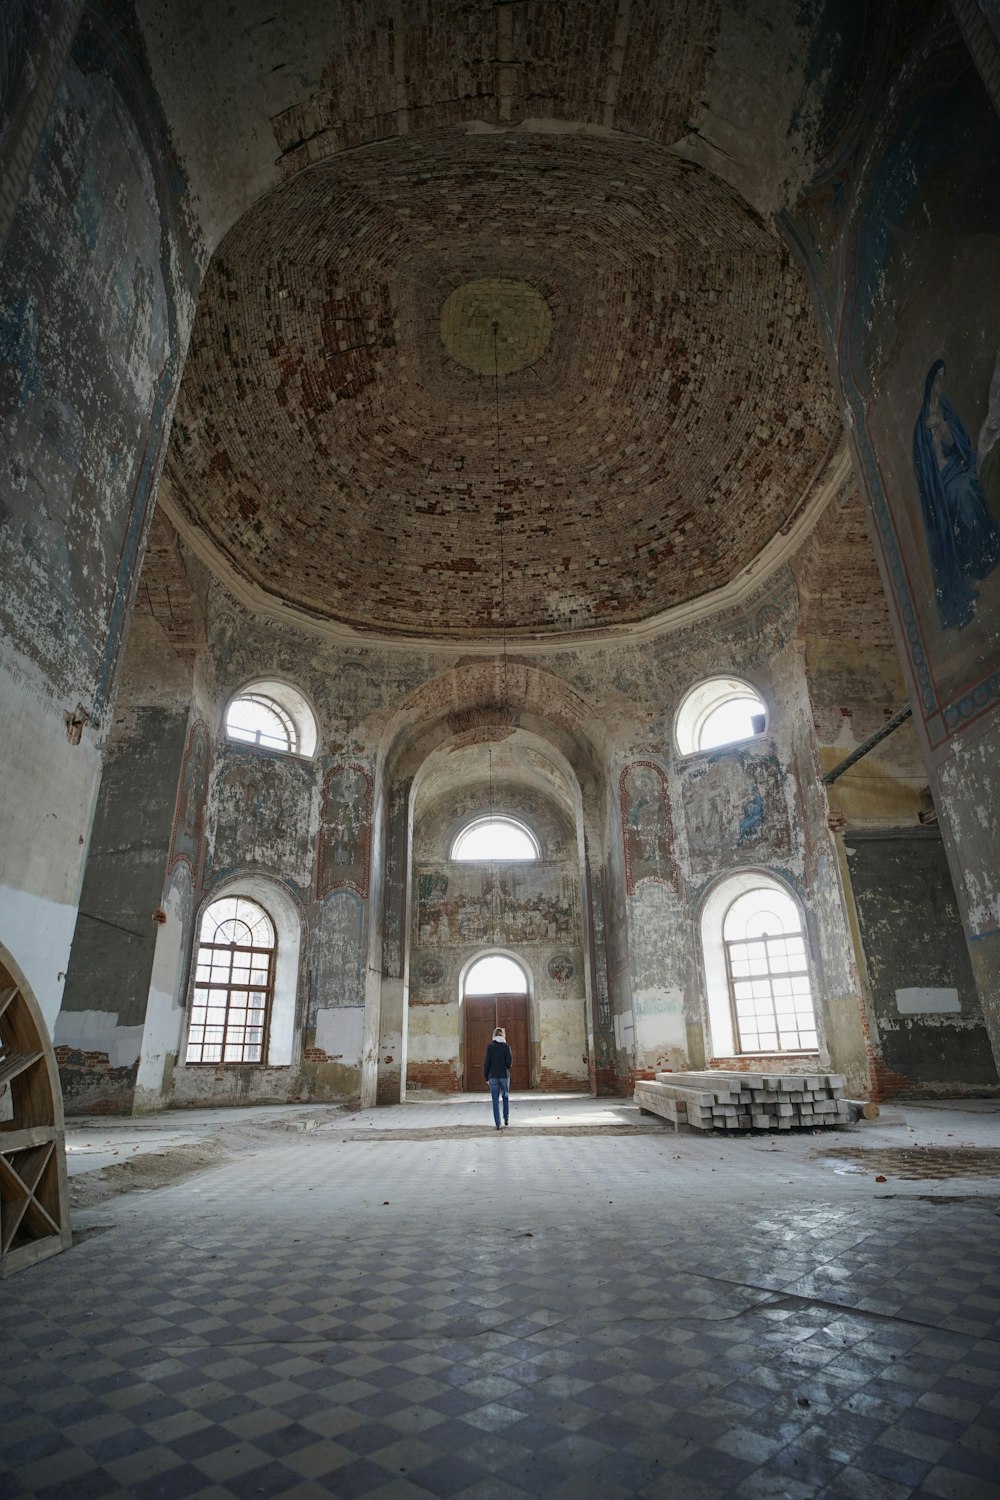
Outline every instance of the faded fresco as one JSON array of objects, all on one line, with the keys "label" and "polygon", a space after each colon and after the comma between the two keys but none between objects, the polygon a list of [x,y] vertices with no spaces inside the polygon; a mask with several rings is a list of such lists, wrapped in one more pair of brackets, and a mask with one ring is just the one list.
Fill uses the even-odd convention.
[{"label": "faded fresco", "polygon": [[317,920],[315,1001],[318,1008],[364,1005],[365,999],[366,939],[366,905],[353,891],[344,890],[332,894],[321,906]]},{"label": "faded fresco", "polygon": [[248,869],[268,871],[290,882],[301,896],[309,889],[311,873],[311,846],[310,833],[314,772],[312,765],[287,757],[279,758],[229,751],[218,778],[216,790],[217,818],[213,850],[213,877]]},{"label": "faded fresco", "polygon": [[546,966],[546,971],[549,977],[557,983],[567,983],[575,977],[576,971],[576,966],[571,955],[566,953],[560,953],[550,957]]},{"label": "faded fresco", "polygon": [[317,866],[317,895],[320,900],[332,890],[347,887],[366,900],[369,893],[371,848],[372,778],[361,766],[341,765],[332,768],[324,778]]},{"label": "faded fresco", "polygon": [[638,885],[645,880],[675,884],[672,844],[673,838],[666,778],[661,768],[651,761],[635,761],[623,769],[620,778],[621,813],[624,839],[626,881],[628,894],[634,894]]},{"label": "faded fresco", "polygon": [[993,406],[1000,394],[1000,357],[991,380],[991,406],[984,421],[978,445],[974,446],[962,421],[945,393],[947,367],[943,359],[935,360],[926,376],[922,405],[913,432],[913,461],[924,526],[924,536],[933,575],[935,599],[942,630],[961,630],[974,620],[980,585],[1000,563],[1000,533],[980,484],[979,463],[989,464],[998,435],[998,413]]},{"label": "faded fresco", "polygon": [[211,750],[209,734],[204,721],[198,720],[192,725],[182,763],[167,872],[168,877],[179,862],[187,865],[195,890],[200,887],[204,864],[207,793],[211,768]]},{"label": "faded fresco", "polygon": [[709,874],[721,866],[759,858],[762,853],[769,858],[790,855],[792,846],[790,822],[781,767],[774,757],[727,751],[708,763],[695,766],[687,772],[682,796],[687,837],[693,871]]},{"label": "faded fresco", "polygon": [[417,879],[417,931],[420,944],[499,944],[511,947],[530,942],[574,941],[578,926],[577,900],[573,880],[558,866],[535,861],[520,868],[512,867],[450,866],[446,869],[422,870]]},{"label": "faded fresco", "polygon": [[960,41],[943,33],[933,75],[917,84],[871,159],[876,163],[856,215],[849,281],[852,292],[842,323],[841,358],[846,393],[855,416],[856,437],[881,545],[918,691],[916,703],[933,747],[1000,702],[1000,379],[996,370],[1000,334],[994,289],[1000,284],[1000,196],[992,187],[1000,154],[1000,121]]},{"label": "faded fresco", "polygon": [[440,989],[448,976],[448,965],[442,958],[435,956],[427,956],[421,960],[417,967],[415,976],[419,987],[426,990],[433,990]]}]

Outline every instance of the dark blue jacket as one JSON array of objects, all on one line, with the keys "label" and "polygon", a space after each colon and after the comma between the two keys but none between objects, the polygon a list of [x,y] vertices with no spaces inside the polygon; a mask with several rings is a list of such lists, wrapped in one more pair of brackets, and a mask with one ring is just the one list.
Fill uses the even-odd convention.
[{"label": "dark blue jacket", "polygon": [[484,1077],[487,1081],[491,1078],[508,1078],[512,1064],[512,1053],[508,1043],[502,1040],[494,1039],[489,1043],[484,1060]]}]

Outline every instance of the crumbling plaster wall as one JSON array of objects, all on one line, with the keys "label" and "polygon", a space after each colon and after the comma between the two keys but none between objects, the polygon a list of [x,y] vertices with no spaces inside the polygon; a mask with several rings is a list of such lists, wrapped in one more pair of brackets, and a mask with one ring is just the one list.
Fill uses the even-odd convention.
[{"label": "crumbling plaster wall", "polygon": [[997,1076],[940,836],[936,827],[920,825],[887,830],[845,832],[844,843],[865,954],[877,1046],[876,1085],[881,1096],[945,1095],[984,1093],[998,1088]]},{"label": "crumbling plaster wall", "polygon": [[[163,991],[165,955],[181,948],[189,937],[193,882],[200,860],[192,838],[187,860],[176,867],[170,857],[175,826],[175,792],[182,779],[194,694],[194,663],[203,638],[203,598],[207,580],[196,565],[184,558],[171,528],[157,516],[146,553],[139,596],[124,654],[113,719],[106,737],[105,766],[89,848],[64,997],[54,1036],[65,1104],[68,1112],[117,1111],[156,1106],[166,1056],[176,1052],[179,1005]],[[137,1099],[141,1071],[142,1106]]]},{"label": "crumbling plaster wall", "polygon": [[[215,1103],[234,1098],[339,1098],[376,1093],[376,1069],[386,1078],[384,1097],[400,1097],[404,1047],[411,1061],[456,1065],[457,1018],[444,1016],[442,981],[420,972],[442,943],[421,931],[420,876],[454,878],[443,852],[459,806],[454,795],[414,828],[416,886],[406,885],[409,781],[444,735],[469,724],[466,714],[437,729],[418,705],[483,700],[486,720],[497,664],[426,650],[332,645],[309,632],[251,616],[212,582],[206,600],[206,643],[199,653],[162,901],[169,925],[154,956],[155,990],[171,997],[166,1013],[149,1011],[151,1089],[139,1092],[144,1107],[171,1097]],[[726,871],[759,867],[787,882],[804,905],[826,1056],[862,1088],[865,1069],[858,1004],[801,654],[796,645],[796,593],[790,575],[782,573],[746,607],[652,642],[557,651],[536,665],[509,666],[520,701],[510,712],[561,756],[568,749],[584,777],[579,830],[565,802],[531,792],[531,815],[558,854],[550,863],[572,930],[531,935],[503,931],[503,946],[527,953],[542,1019],[536,1033],[543,1043],[536,1076],[589,1081],[588,1031],[597,1086],[628,1091],[636,1074],[701,1063],[707,1054],[698,914],[705,891]],[[209,1068],[178,1094],[177,1068],[159,1038],[177,1024],[175,1050],[183,1044],[176,999],[186,1002],[194,911],[242,876],[279,883],[302,914],[296,1061],[284,1069],[240,1070],[244,1083]],[[749,744],[682,759],[673,746],[673,715],[683,693],[698,680],[719,673],[743,676],[762,692],[769,714],[767,734]],[[320,740],[314,761],[226,744],[222,716],[229,698],[248,681],[286,679],[306,696],[317,716]],[[501,941],[494,932],[445,938],[451,983],[473,951]],[[413,1017],[437,1009],[448,1047],[429,1041]],[[570,707],[580,720],[601,725],[600,743],[557,722]],[[488,795],[481,781],[464,792],[463,808]],[[592,1014],[586,1012],[584,974],[590,965]],[[192,760],[195,731],[205,736],[205,750]],[[546,1054],[546,1025],[562,1039]],[[547,694],[553,721],[546,726],[541,705]],[[513,805],[528,794],[512,786]],[[581,828],[588,866],[581,868]]]},{"label": "crumbling plaster wall", "polygon": [[864,110],[846,111],[832,98],[825,122],[825,155],[813,180],[801,187],[784,221],[812,284],[848,421],[855,459],[920,745],[949,860],[993,1055],[1000,1056],[1000,842],[994,809],[1000,804],[1000,466],[998,460],[996,308],[992,299],[1000,268],[1000,211],[995,186],[1000,120],[985,81],[995,80],[1000,48],[995,22],[980,26],[982,48],[972,57],[949,4],[930,3],[912,12],[902,7],[888,47],[871,55]]},{"label": "crumbling plaster wall", "polygon": [[[598,1086],[626,1090],[637,1071],[701,1064],[707,1054],[698,916],[703,893],[726,871],[760,867],[787,881],[805,908],[828,1056],[862,1090],[866,1077],[859,1003],[821,792],[814,715],[806,687],[809,651],[790,576],[779,577],[746,608],[647,644],[552,653],[549,663],[573,691],[607,712],[606,832],[596,832],[592,795],[587,804],[594,973],[594,1063]],[[205,796],[205,854],[190,861],[207,889],[244,871],[282,881],[302,905],[304,932],[300,985],[301,1066],[256,1077],[250,1092],[208,1072],[192,1099],[340,1097],[360,1092],[367,1025],[381,1027],[380,1073],[403,1054],[406,885],[407,778],[398,779],[384,839],[375,831],[379,742],[410,700],[443,677],[439,654],[369,648],[330,649],[306,632],[252,619],[212,584],[208,649],[200,654],[191,713],[211,726],[213,771]],[[221,727],[225,702],[247,680],[278,676],[301,688],[317,709],[321,746],[315,762],[287,761],[226,745]],[[673,711],[688,686],[712,673],[734,673],[755,684],[769,706],[768,733],[747,745],[682,759],[672,745]],[[163,904],[170,923],[197,900],[188,865],[173,863]],[[182,1039],[175,997],[186,999],[186,975],[164,976],[158,967],[156,989],[171,996],[175,1051]],[[372,969],[396,986],[392,1013],[380,1014],[371,997]],[[156,939],[179,970],[188,963],[190,944],[161,930]],[[138,619],[134,656],[148,635],[151,661],[161,641],[155,622]],[[396,874],[377,882],[364,828]],[[170,1096],[173,1063],[160,1046],[161,1100]],[[320,833],[325,821],[329,835],[325,859],[334,887],[319,879]],[[383,891],[374,904],[361,895],[367,861],[369,893]],[[124,688],[139,675],[130,650]],[[324,787],[342,799],[324,813]],[[347,804],[362,812],[357,826],[343,813]],[[420,753],[421,732],[414,730],[410,750]],[[187,679],[180,669],[175,688],[183,696]],[[580,880],[578,852],[573,848],[574,879]],[[411,950],[411,984],[419,953]],[[380,946],[371,963],[372,931]],[[154,1056],[152,1011],[148,1052]]]},{"label": "crumbling plaster wall", "polygon": [[[996,1076],[950,874],[944,855],[917,735],[909,719],[827,787],[831,818],[856,944],[857,966],[868,1020],[875,1090],[882,1096],[917,1091],[949,1094],[992,1082]],[[860,501],[852,485],[829,508],[793,565],[801,598],[798,630],[807,673],[821,764],[828,773],[909,701]]]},{"label": "crumbling plaster wall", "polygon": [[[185,187],[144,65],[141,42],[126,6],[101,0],[91,5],[9,7],[1,18],[6,90],[0,104],[0,482],[0,523],[5,539],[0,574],[0,710],[6,727],[0,866],[0,930],[54,1030],[62,1001],[78,905],[124,639],[202,264],[197,236],[185,218]],[[123,1049],[112,1046],[119,1064],[135,1066],[134,1037]],[[94,1032],[95,1053],[109,1051]]]},{"label": "crumbling plaster wall", "polygon": [[[867,1054],[839,878],[819,769],[805,670],[796,639],[797,599],[791,576],[783,572],[742,608],[718,614],[710,621],[615,653],[613,688],[632,706],[629,716],[615,716],[617,796],[610,808],[607,862],[600,873],[601,909],[595,928],[603,934],[603,948],[617,1082],[685,1066],[698,1067],[711,1058],[699,922],[702,899],[721,876],[738,870],[759,868],[787,884],[804,911],[824,1061],[847,1073],[858,1090],[868,1087]],[[712,675],[744,678],[759,692],[769,711],[766,734],[743,744],[682,758],[673,740],[674,714],[687,688]]]}]

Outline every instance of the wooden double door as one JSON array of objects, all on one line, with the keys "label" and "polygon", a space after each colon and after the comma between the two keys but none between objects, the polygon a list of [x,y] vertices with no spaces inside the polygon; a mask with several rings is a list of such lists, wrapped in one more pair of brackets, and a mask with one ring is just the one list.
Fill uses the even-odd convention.
[{"label": "wooden double door", "polygon": [[498,994],[490,996],[467,996],[464,1002],[465,1024],[465,1091],[484,1090],[488,1088],[483,1075],[483,1060],[494,1030],[498,1025],[505,1028],[507,1041],[512,1050],[511,1089],[521,1091],[530,1088],[528,1006],[527,994]]}]

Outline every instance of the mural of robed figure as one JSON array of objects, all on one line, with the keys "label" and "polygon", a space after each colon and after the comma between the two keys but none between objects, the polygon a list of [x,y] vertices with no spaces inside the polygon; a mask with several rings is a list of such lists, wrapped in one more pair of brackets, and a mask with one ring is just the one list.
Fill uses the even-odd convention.
[{"label": "mural of robed figure", "polygon": [[992,518],[978,477],[976,451],[960,418],[943,392],[946,365],[942,358],[934,362],[926,375],[922,406],[913,433],[913,459],[934,583],[936,601],[942,629],[961,629],[973,620],[978,591],[973,580],[984,580],[1000,560],[1000,531]]}]

